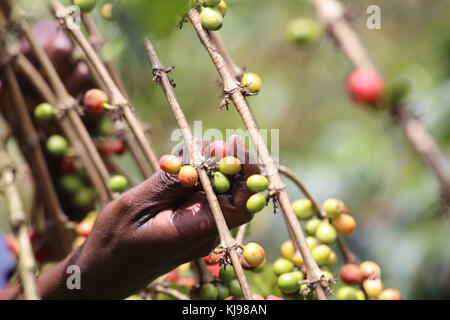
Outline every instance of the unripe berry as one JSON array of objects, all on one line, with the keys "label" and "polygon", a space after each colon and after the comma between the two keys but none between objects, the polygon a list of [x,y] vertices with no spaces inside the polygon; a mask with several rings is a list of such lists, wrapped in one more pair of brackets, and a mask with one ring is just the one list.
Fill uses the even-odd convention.
[{"label": "unripe berry", "polygon": [[108,102],[108,96],[102,90],[96,89],[90,89],[85,93],[83,102],[88,111],[94,114],[98,114],[103,112],[104,104]]},{"label": "unripe berry", "polygon": [[164,171],[170,174],[176,174],[180,171],[182,164],[181,160],[177,156],[170,154],[166,154],[161,157],[159,161],[160,168]]},{"label": "unripe berry", "polygon": [[85,208],[92,205],[96,199],[97,195],[94,189],[89,187],[83,187],[82,189],[78,190],[75,194],[73,198],[73,201],[74,205],[80,208]]},{"label": "unripe berry", "polygon": [[356,300],[357,298],[356,291],[353,287],[347,286],[343,286],[337,291],[336,296],[337,300]]},{"label": "unripe berry", "polygon": [[192,187],[197,183],[198,179],[198,174],[197,170],[193,167],[188,165],[181,167],[178,177],[180,182],[183,187],[187,187],[188,188]]},{"label": "unripe berry", "polygon": [[256,273],[260,273],[264,271],[266,264],[266,259],[264,259],[262,263],[258,266],[254,268],[251,269],[252,272]]},{"label": "unripe berry", "polygon": [[211,7],[213,7],[217,6],[220,2],[220,0],[204,0],[204,5]]},{"label": "unripe berry", "polygon": [[218,293],[217,300],[223,300],[229,296],[229,289],[225,285],[219,284],[218,286],[217,284],[217,289]]},{"label": "unripe berry", "polygon": [[320,242],[315,238],[311,236],[309,236],[306,238],[306,242],[310,250],[312,250],[319,245],[320,245]]},{"label": "unripe berry", "polygon": [[214,184],[214,189],[215,189],[217,193],[222,194],[227,192],[230,188],[230,183],[228,179],[225,175],[218,171],[214,172],[213,182]]},{"label": "unripe berry", "polygon": [[219,161],[218,166],[219,171],[227,175],[234,175],[241,171],[241,163],[239,159],[231,156],[226,156]]},{"label": "unripe berry", "polygon": [[341,268],[340,273],[340,277],[343,282],[350,285],[359,284],[360,284],[362,280],[362,276],[358,265],[352,264],[346,264]]},{"label": "unripe berry", "polygon": [[257,193],[253,195],[247,200],[246,207],[249,212],[254,213],[260,212],[265,206],[266,204],[266,197],[261,193]]},{"label": "unripe berry", "polygon": [[92,9],[96,6],[97,0],[75,0],[73,1],[74,5],[75,5],[79,6],[81,11],[85,13],[92,11]]},{"label": "unripe berry", "polygon": [[374,262],[370,261],[364,261],[359,266],[361,274],[364,279],[373,279],[380,278],[381,274],[381,270],[379,266]]},{"label": "unripe berry", "polygon": [[115,192],[121,193],[127,190],[128,188],[128,182],[127,178],[122,175],[115,175],[111,177],[109,183],[111,190]]},{"label": "unripe berry", "polygon": [[66,152],[68,148],[68,144],[67,140],[63,137],[59,135],[53,135],[48,138],[48,139],[46,143],[46,147],[49,152],[55,155],[60,156],[64,155]]},{"label": "unripe berry", "polygon": [[267,190],[269,183],[266,177],[262,175],[258,174],[254,174],[249,177],[246,182],[247,186],[251,191],[256,192],[260,192],[266,190]]},{"label": "unripe berry", "polygon": [[366,297],[364,291],[360,290],[356,290],[356,300],[366,300]]},{"label": "unripe berry", "polygon": [[378,300],[401,300],[401,294],[398,290],[394,289],[385,289],[380,294],[379,293]]},{"label": "unripe berry", "polygon": [[310,235],[315,235],[317,229],[321,222],[321,221],[319,218],[315,217],[306,222],[305,227],[306,232]]},{"label": "unripe berry", "polygon": [[319,266],[324,266],[327,264],[329,256],[331,252],[331,249],[326,245],[319,245],[319,246],[315,248],[311,251],[314,259]]},{"label": "unripe berry", "polygon": [[203,300],[216,300],[218,296],[218,291],[215,285],[214,285],[210,283],[207,283],[203,285],[200,292],[200,299]]},{"label": "unripe berry", "polygon": [[218,30],[222,27],[223,21],[223,17],[222,15],[217,9],[208,7],[204,7],[201,11],[200,16],[200,20],[202,24],[203,27],[208,30]]},{"label": "unripe berry", "polygon": [[102,18],[108,21],[114,21],[115,19],[113,12],[114,10],[114,5],[111,3],[106,3],[108,4],[104,4],[101,11]]},{"label": "unripe berry", "polygon": [[289,259],[291,260],[294,255],[295,251],[295,247],[293,241],[291,240],[285,240],[287,241],[283,242],[280,248],[281,253],[284,258]]},{"label": "unripe berry", "polygon": [[314,214],[314,209],[312,203],[309,199],[300,199],[293,202],[292,206],[295,213],[298,219],[303,220],[305,220],[311,218]]},{"label": "unripe berry", "polygon": [[294,267],[293,263],[289,260],[282,258],[278,258],[273,264],[273,269],[274,273],[278,276],[284,273],[287,273],[292,271]]},{"label": "unripe berry", "polygon": [[35,109],[34,110],[34,114],[37,119],[43,121],[47,121],[54,117],[57,113],[56,109],[50,104],[48,103],[42,103],[38,105],[37,105]]},{"label": "unripe berry", "polygon": [[375,279],[371,280],[369,279],[370,280],[366,280],[363,282],[363,286],[364,290],[369,298],[375,299],[379,296],[382,291],[383,287],[383,282],[379,279]]},{"label": "unripe berry", "polygon": [[317,229],[315,235],[317,239],[321,242],[326,244],[330,244],[334,243],[337,239],[338,234],[336,230],[330,223],[326,222],[322,222]]},{"label": "unripe berry", "polygon": [[63,175],[60,179],[60,184],[62,189],[66,192],[72,194],[83,188],[84,184],[83,181],[78,175],[74,174],[70,174],[66,175]]},{"label": "unripe berry", "polygon": [[368,104],[372,104],[380,99],[384,92],[384,87],[385,87],[383,78],[374,70],[368,69],[357,69],[350,73],[347,79],[347,86],[349,91],[351,95],[356,101]]},{"label": "unripe berry", "polygon": [[254,73],[248,72],[250,73],[246,73],[242,76],[241,83],[241,84],[246,86],[246,88],[249,92],[254,93],[258,92],[261,88],[262,84],[262,81],[260,77],[255,73]]},{"label": "unripe berry", "polygon": [[297,44],[302,45],[310,43],[315,41],[320,38],[322,34],[322,30],[320,26],[316,20],[308,18],[299,18],[290,22],[287,26],[285,31],[287,39]]},{"label": "unripe berry", "polygon": [[236,276],[234,269],[232,266],[227,266],[226,269],[224,265],[223,264],[220,268],[219,277],[224,284],[227,284],[231,282]]},{"label": "unripe berry", "polygon": [[327,267],[331,268],[336,265],[338,259],[336,253],[332,250],[331,250],[328,260],[326,266],[327,264]]},{"label": "unripe berry", "polygon": [[344,203],[340,200],[336,199],[328,199],[323,203],[323,207],[326,212],[328,218],[332,219],[337,217],[343,212],[345,207]]},{"label": "unripe berry", "polygon": [[217,6],[217,8],[223,17],[225,17],[225,16],[227,12],[227,5],[225,1],[223,0],[221,0]]},{"label": "unripe berry", "polygon": [[76,229],[79,236],[86,237],[88,236],[92,229],[93,225],[92,223],[86,222],[81,222],[77,225],[77,229]]},{"label": "unripe berry", "polygon": [[229,287],[230,293],[233,297],[237,298],[241,298],[243,295],[243,293],[238,280],[237,279],[233,279],[229,284]]},{"label": "unripe berry", "polygon": [[216,140],[209,144],[210,155],[215,157],[219,159],[221,159],[224,157],[226,157],[229,151],[229,147],[227,143],[227,142],[222,141],[218,140]]},{"label": "unripe berry", "polygon": [[284,273],[279,276],[277,281],[279,289],[283,292],[286,293],[293,293],[299,290],[299,281],[297,276],[292,273]]},{"label": "unripe berry", "polygon": [[341,213],[343,214],[340,215],[336,218],[332,219],[332,225],[336,228],[338,232],[344,235],[348,235],[349,234],[355,229],[356,225],[356,223],[353,217],[348,214]]},{"label": "unripe berry", "polygon": [[292,260],[294,264],[297,267],[299,267],[303,266],[304,262],[302,255],[301,256],[300,252],[298,252],[293,255]]},{"label": "unripe berry", "polygon": [[265,258],[265,252],[264,250],[259,244],[255,243],[250,243],[246,245],[244,249],[243,256],[245,260],[250,266],[255,267],[259,266],[264,260]]}]

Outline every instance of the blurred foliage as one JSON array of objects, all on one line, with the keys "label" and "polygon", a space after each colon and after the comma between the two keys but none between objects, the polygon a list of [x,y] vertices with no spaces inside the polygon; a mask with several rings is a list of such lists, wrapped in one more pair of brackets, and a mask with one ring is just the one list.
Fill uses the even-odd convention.
[{"label": "blurred foliage", "polygon": [[[228,12],[221,32],[228,49],[236,62],[261,76],[264,84],[260,94],[249,99],[260,128],[280,130],[279,156],[281,162],[295,171],[320,201],[333,197],[342,199],[357,220],[357,229],[347,240],[350,246],[361,258],[377,261],[382,268],[385,287],[397,287],[405,298],[450,298],[450,251],[447,247],[450,237],[448,216],[438,216],[439,190],[435,178],[422,164],[401,133],[387,115],[368,111],[354,104],[348,97],[344,87],[344,78],[352,68],[330,39],[323,39],[315,45],[303,48],[288,43],[284,37],[284,27],[292,19],[303,16],[314,17],[313,10],[308,0],[263,1],[259,0],[228,0]],[[170,75],[175,79],[177,96],[190,122],[201,119],[204,128],[232,129],[242,127],[241,119],[235,110],[216,112],[222,97],[217,72],[189,22],[180,30],[176,27],[187,1],[163,0],[127,0],[116,24],[102,21],[98,8],[92,14],[107,41],[103,54],[114,60],[120,69],[127,88],[140,118],[152,125],[152,141],[159,154],[166,153],[174,146],[169,134],[177,127],[160,88],[152,82],[151,70],[145,58],[141,40],[144,35],[150,36],[164,65],[177,67]],[[367,17],[365,8],[374,1],[348,1],[349,11],[354,26],[371,56],[388,81],[406,78],[412,85],[408,103],[437,140],[446,155],[450,156],[450,37],[449,1],[412,0],[396,1],[380,0],[375,2],[381,7],[382,30],[368,30],[365,25]],[[269,208],[255,216],[250,240],[261,242],[266,250],[269,263],[279,256],[279,245],[289,236],[280,214],[274,215]],[[45,16],[46,8],[30,0],[20,0],[20,4],[39,19]],[[302,196],[291,183],[287,183],[292,201]],[[119,159],[125,167],[132,167],[130,156]],[[264,284],[254,282],[264,291]]]}]

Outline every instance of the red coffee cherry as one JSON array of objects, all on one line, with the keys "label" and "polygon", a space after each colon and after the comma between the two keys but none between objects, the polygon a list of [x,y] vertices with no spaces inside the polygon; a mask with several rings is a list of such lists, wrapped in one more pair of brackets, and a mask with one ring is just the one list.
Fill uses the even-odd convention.
[{"label": "red coffee cherry", "polygon": [[93,223],[89,222],[85,222],[81,221],[77,226],[77,232],[79,236],[86,237],[89,235],[92,229],[93,225]]},{"label": "red coffee cherry", "polygon": [[181,167],[181,168],[179,172],[179,180],[182,186],[188,188],[192,187],[197,183],[198,179],[198,175],[197,170],[193,167],[189,165],[188,165]]},{"label": "red coffee cherry", "polygon": [[159,163],[161,169],[166,172],[172,174],[176,174],[180,171],[182,164],[181,160],[178,157],[171,154],[166,154],[161,157]]},{"label": "red coffee cherry", "polygon": [[380,294],[379,293],[378,300],[401,300],[401,294],[398,290],[394,289],[385,289]]},{"label": "red coffee cherry", "polygon": [[381,273],[381,269],[380,268],[375,262],[369,261],[365,261],[359,265],[361,274],[364,279],[373,279],[380,278]]},{"label": "red coffee cherry", "polygon": [[217,140],[215,140],[209,145],[210,155],[215,157],[219,159],[221,159],[224,157],[226,157],[229,151],[229,147],[227,143],[223,141]]},{"label": "red coffee cherry", "polygon": [[212,253],[212,254],[206,256],[202,258],[205,262],[206,264],[210,265],[214,265],[219,263],[219,259],[221,256],[221,254]]},{"label": "red coffee cherry", "polygon": [[362,275],[360,271],[359,266],[354,264],[346,264],[341,268],[340,273],[340,277],[343,282],[350,285],[357,284],[361,283],[362,279]]},{"label": "red coffee cherry", "polygon": [[98,114],[103,112],[104,104],[108,102],[108,96],[102,90],[96,89],[90,89],[85,93],[84,98],[84,104],[88,111],[94,114]]},{"label": "red coffee cherry", "polygon": [[383,78],[374,70],[368,69],[357,69],[350,73],[347,79],[347,86],[349,91],[351,95],[356,101],[368,104],[372,104],[380,99],[384,92],[384,87],[385,87]]},{"label": "red coffee cherry", "polygon": [[348,214],[341,213],[343,214],[340,215],[336,218],[332,220],[332,224],[340,234],[346,235],[350,234],[355,228],[356,227],[356,223],[353,217]]}]

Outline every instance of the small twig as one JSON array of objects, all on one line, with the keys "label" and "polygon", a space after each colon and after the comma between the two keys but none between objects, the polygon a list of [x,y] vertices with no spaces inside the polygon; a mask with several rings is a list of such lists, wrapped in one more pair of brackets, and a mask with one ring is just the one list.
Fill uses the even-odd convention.
[{"label": "small twig", "polygon": [[[188,296],[175,289],[169,287],[168,288],[166,283],[158,280],[155,280],[149,284],[145,290],[146,292],[150,291],[150,293],[157,292],[168,294],[179,300],[191,300]],[[152,299],[157,297],[156,296],[152,294]]]},{"label": "small twig", "polygon": [[248,225],[248,223],[241,225],[238,229],[238,231],[235,239],[238,244],[242,245],[245,237],[246,232]]}]

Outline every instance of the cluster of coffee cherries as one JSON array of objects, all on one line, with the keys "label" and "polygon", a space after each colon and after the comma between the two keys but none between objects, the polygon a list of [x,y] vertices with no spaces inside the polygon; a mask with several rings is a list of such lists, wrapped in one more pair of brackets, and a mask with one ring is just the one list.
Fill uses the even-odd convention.
[{"label": "cluster of coffee cherries", "polygon": [[[74,0],[73,3],[79,7],[81,11],[81,12],[86,13],[91,12],[96,6],[98,1],[96,0]],[[107,3],[103,5],[101,10],[101,14],[104,19],[108,21],[114,21],[115,19],[114,12],[114,8],[115,8],[113,3]]]},{"label": "cluster of coffee cherries", "polygon": [[218,30],[222,27],[223,21],[227,11],[227,5],[224,0],[204,0],[201,9],[200,16],[200,20],[202,25],[205,29],[214,31]]}]

